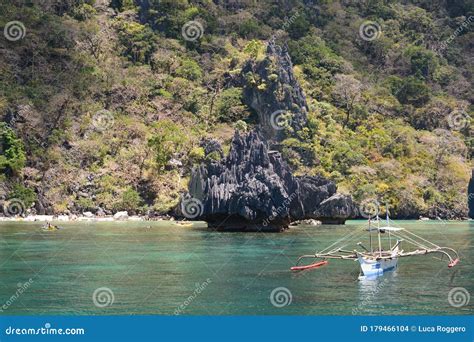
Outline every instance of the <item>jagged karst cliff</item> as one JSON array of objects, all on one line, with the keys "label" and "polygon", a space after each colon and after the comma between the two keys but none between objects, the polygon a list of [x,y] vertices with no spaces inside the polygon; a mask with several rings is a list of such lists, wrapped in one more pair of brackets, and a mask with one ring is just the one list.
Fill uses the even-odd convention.
[{"label": "jagged karst cliff", "polygon": [[267,46],[266,57],[261,61],[249,60],[243,68],[241,75],[244,86],[243,102],[251,108],[257,113],[263,137],[270,140],[281,141],[286,137],[288,129],[294,132],[300,131],[306,124],[307,120],[307,112],[308,108],[305,96],[293,73],[293,65],[286,47],[277,46],[274,41],[270,41]]},{"label": "jagged karst cliff", "polygon": [[[324,222],[341,224],[357,212],[350,196],[336,194],[337,187],[333,182],[319,176],[311,176],[295,177],[279,152],[273,148],[291,132],[301,130],[307,123],[307,104],[304,94],[293,73],[291,60],[285,48],[280,48],[271,40],[267,47],[267,57],[258,62],[252,60],[248,61],[242,70],[241,81],[245,83],[244,90],[244,102],[258,113],[259,122],[258,131],[252,131],[245,136],[236,131],[229,155],[219,161],[201,165],[192,172],[189,188],[189,196],[182,201],[180,207],[182,214],[206,220],[211,227],[221,230],[260,231],[279,231],[287,228],[292,221],[313,218]],[[208,153],[219,149],[214,146]]]},{"label": "jagged karst cliff", "polygon": [[351,199],[347,196],[336,194],[336,184],[321,177],[294,177],[288,166],[283,160],[279,152],[270,150],[267,143],[258,132],[253,131],[247,134],[235,133],[229,155],[220,161],[201,165],[193,171],[189,187],[189,197],[182,200],[181,209],[183,216],[194,216],[207,221],[210,227],[220,230],[259,231],[280,231],[288,227],[292,221],[310,218],[319,219],[327,223],[343,223],[355,210]]}]

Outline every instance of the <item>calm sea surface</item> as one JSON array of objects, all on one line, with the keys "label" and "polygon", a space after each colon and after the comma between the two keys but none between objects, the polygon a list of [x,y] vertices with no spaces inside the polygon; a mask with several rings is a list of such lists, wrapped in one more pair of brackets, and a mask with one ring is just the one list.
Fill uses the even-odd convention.
[{"label": "calm sea surface", "polygon": [[[358,281],[359,267],[357,262],[336,260],[321,268],[296,274],[288,271],[299,255],[311,253],[322,249],[365,222],[352,220],[345,226],[299,227],[279,234],[237,233],[219,233],[207,231],[204,224],[195,224],[193,228],[179,227],[169,222],[91,223],[64,223],[61,230],[54,232],[40,231],[41,223],[0,223],[0,311],[0,315],[113,315],[146,314],[171,315],[175,313],[197,315],[393,315],[397,314],[418,315],[473,315],[474,299],[459,308],[448,303],[448,294],[453,288],[462,287],[464,291],[457,294],[462,297],[467,293],[474,297],[473,241],[474,233],[474,222],[434,222],[398,221],[398,224],[440,245],[453,247],[460,252],[461,262],[454,269],[448,269],[446,259],[438,260],[430,255],[400,259],[398,269],[374,280]],[[274,292],[274,306],[270,298],[273,290]]]}]

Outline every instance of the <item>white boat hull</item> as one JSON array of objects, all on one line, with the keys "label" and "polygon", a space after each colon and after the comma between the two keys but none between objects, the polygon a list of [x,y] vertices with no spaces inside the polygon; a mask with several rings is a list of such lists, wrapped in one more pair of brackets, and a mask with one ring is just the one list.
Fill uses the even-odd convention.
[{"label": "white boat hull", "polygon": [[385,259],[377,260],[359,255],[358,258],[362,271],[365,276],[374,276],[384,274],[382,273],[395,269],[397,266],[398,260],[397,256],[389,259]]}]

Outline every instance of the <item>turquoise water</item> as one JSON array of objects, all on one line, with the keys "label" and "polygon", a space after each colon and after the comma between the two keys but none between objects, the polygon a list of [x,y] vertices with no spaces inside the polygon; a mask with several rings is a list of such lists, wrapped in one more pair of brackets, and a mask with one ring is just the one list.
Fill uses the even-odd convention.
[{"label": "turquoise water", "polygon": [[[414,315],[473,314],[473,298],[467,305],[457,308],[448,304],[448,292],[455,287],[463,287],[474,297],[473,243],[474,222],[424,222],[406,221],[397,223],[437,243],[458,249],[461,255],[461,263],[453,269],[448,269],[446,260],[437,260],[430,256],[401,259],[396,270],[374,280],[358,281],[359,269],[357,262],[337,260],[322,268],[295,274],[289,271],[298,256],[322,249],[364,222],[351,221],[345,226],[298,227],[281,234],[239,233],[219,233],[206,231],[204,224],[197,224],[192,228],[178,227],[167,222],[95,223],[64,223],[62,230],[55,232],[41,232],[39,223],[0,223],[0,307],[2,315],[52,314],[67,315],[115,315],[146,314],[171,315],[175,313],[198,315],[379,315],[409,314]],[[291,294],[291,304],[281,307],[273,306],[269,296],[277,287],[285,287]],[[97,288],[109,288],[108,296],[96,297],[99,306],[94,304],[93,295]],[[19,286],[24,290],[17,297]],[[30,280],[29,286],[22,285]]]}]

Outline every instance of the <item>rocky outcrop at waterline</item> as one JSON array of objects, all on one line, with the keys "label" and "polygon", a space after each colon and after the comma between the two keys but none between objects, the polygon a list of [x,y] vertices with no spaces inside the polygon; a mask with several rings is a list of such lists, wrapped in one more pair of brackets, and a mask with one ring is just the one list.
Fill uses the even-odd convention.
[{"label": "rocky outcrop at waterline", "polygon": [[268,145],[260,133],[253,131],[245,135],[235,133],[229,155],[221,160],[203,164],[193,170],[189,186],[189,195],[182,199],[180,207],[182,215],[189,218],[205,220],[211,228],[229,231],[280,231],[286,229],[292,221],[307,219],[316,219],[326,223],[342,223],[356,211],[350,197],[336,193],[337,187],[333,182],[321,177],[294,177],[278,151],[268,150]]},{"label": "rocky outcrop at waterline", "polygon": [[206,220],[209,226],[219,230],[252,231],[278,231],[288,228],[291,222],[307,219],[319,220],[325,223],[343,224],[347,218],[355,216],[357,211],[350,197],[336,193],[337,189],[335,183],[320,176],[309,176],[295,177],[277,149],[284,139],[299,131],[307,124],[307,115],[308,107],[304,94],[293,73],[293,66],[287,50],[270,41],[267,47],[266,57],[261,60],[251,59],[245,64],[239,77],[229,80],[231,84],[243,87],[243,102],[253,109],[258,118],[258,131],[253,131],[245,135],[235,132],[229,155],[223,159],[220,147],[208,142],[204,143],[206,155],[212,153],[222,156],[220,160],[215,158],[206,158],[210,162],[201,165],[192,171],[188,196],[182,199],[178,211],[187,218]]}]

